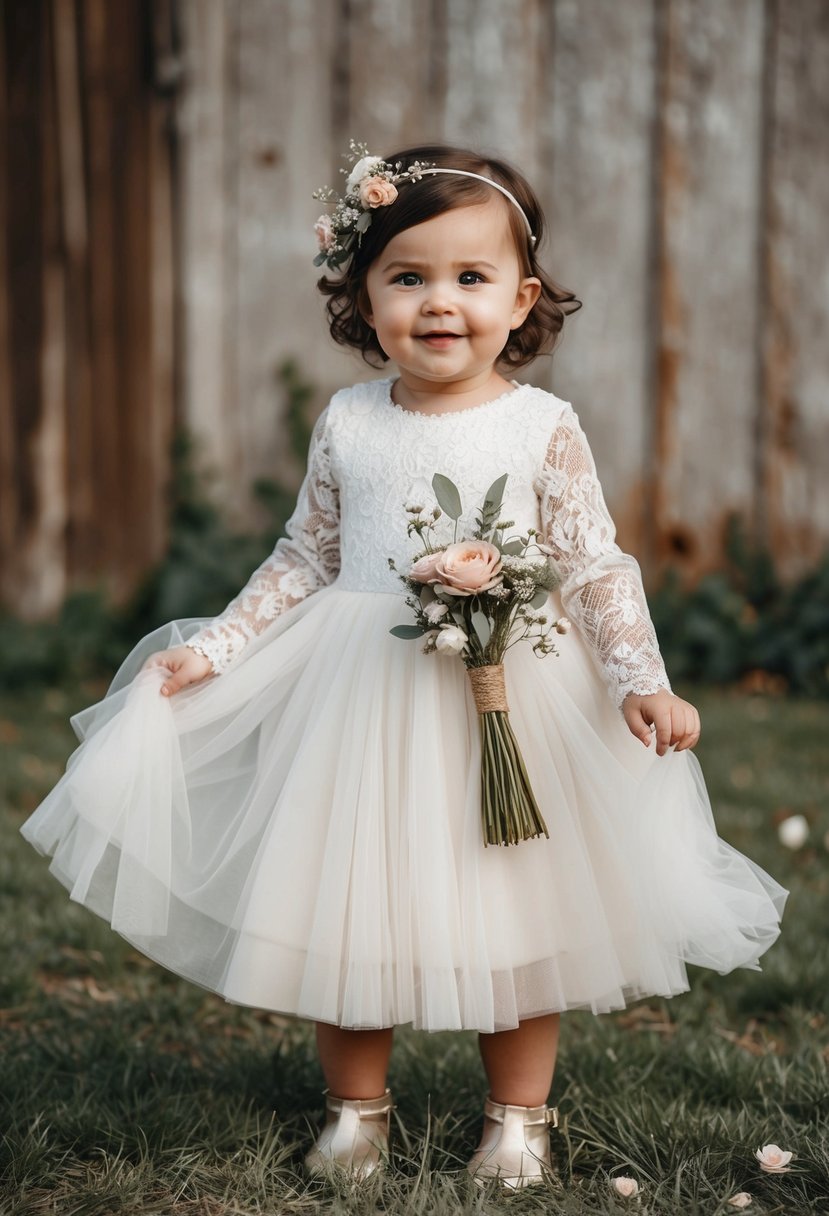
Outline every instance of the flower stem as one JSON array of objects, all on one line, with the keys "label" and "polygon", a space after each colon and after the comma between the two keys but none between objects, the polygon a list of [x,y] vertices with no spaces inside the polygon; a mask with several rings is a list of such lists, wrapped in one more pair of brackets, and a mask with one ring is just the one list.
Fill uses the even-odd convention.
[{"label": "flower stem", "polygon": [[495,710],[479,714],[482,755],[482,823],[485,846],[514,844],[543,835],[549,839],[549,833],[534,796],[524,762],[507,713]]}]

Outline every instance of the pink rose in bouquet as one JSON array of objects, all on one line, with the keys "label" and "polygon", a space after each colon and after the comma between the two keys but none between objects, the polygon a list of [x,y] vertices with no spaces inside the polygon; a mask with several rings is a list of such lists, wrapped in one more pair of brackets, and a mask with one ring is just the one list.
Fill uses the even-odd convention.
[{"label": "pink rose in bouquet", "polygon": [[482,540],[457,542],[449,545],[438,557],[435,568],[438,580],[449,593],[464,596],[479,594],[492,588],[502,581],[501,569],[502,557],[500,549],[491,543]]},{"label": "pink rose in bouquet", "polygon": [[416,582],[426,584],[440,581],[437,571],[437,564],[443,556],[442,550],[428,554],[413,563],[409,571],[409,577]]}]

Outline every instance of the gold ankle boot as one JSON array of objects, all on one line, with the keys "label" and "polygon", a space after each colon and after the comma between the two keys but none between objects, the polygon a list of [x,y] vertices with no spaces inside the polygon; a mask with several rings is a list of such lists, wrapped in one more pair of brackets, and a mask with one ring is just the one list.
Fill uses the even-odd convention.
[{"label": "gold ankle boot", "polygon": [[485,1103],[485,1120],[481,1141],[467,1168],[476,1183],[482,1186],[491,1178],[497,1177],[505,1188],[514,1190],[543,1181],[551,1175],[552,1167],[549,1136],[549,1126],[558,1127],[558,1110],[546,1106],[530,1107],[497,1104],[488,1098]]},{"label": "gold ankle boot", "polygon": [[383,1096],[368,1100],[352,1100],[335,1097],[326,1091],[326,1123],[314,1146],[305,1159],[306,1167],[311,1174],[320,1174],[332,1169],[343,1169],[360,1182],[375,1171],[384,1167],[388,1152],[390,1112],[394,1108],[390,1091],[386,1090]]}]

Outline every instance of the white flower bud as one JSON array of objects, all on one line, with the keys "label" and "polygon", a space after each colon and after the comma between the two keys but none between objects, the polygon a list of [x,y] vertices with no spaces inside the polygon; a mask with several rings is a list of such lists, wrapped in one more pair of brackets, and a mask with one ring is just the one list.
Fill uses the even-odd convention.
[{"label": "white flower bud", "polygon": [[430,624],[436,624],[449,612],[448,605],[434,601],[426,605],[423,611]]},{"label": "white flower bud", "polygon": [[456,655],[462,652],[467,643],[468,639],[464,631],[455,625],[446,625],[441,628],[435,639],[435,645],[438,653]]}]

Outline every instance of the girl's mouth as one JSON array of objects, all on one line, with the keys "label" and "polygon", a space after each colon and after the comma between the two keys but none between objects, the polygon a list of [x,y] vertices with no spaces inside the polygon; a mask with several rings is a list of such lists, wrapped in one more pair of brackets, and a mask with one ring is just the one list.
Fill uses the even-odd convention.
[{"label": "girl's mouth", "polygon": [[418,340],[437,348],[444,348],[449,346],[455,341],[459,339],[462,335],[444,331],[436,331],[434,332],[418,335]]}]

